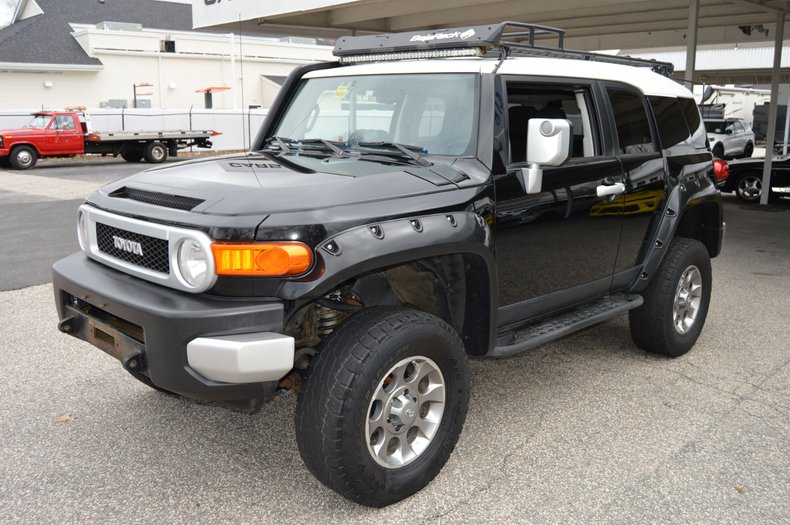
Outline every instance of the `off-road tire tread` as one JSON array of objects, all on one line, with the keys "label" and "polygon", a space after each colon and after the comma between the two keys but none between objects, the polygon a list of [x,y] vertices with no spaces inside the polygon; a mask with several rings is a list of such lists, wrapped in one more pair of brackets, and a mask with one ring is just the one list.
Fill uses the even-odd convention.
[{"label": "off-road tire tread", "polygon": [[[468,404],[468,368],[462,342],[449,325],[437,317],[420,311],[397,307],[371,307],[350,317],[334,332],[322,344],[308,371],[304,392],[299,395],[296,413],[296,438],[300,454],[311,473],[325,485],[352,500],[367,506],[382,507],[411,495],[434,478],[454,449],[464,421]],[[455,340],[464,386],[461,396],[460,413],[452,421],[450,438],[441,443],[439,455],[444,457],[437,467],[426,474],[426,482],[416,487],[407,487],[408,494],[394,497],[384,497],[373,488],[367,491],[354,482],[357,476],[351,470],[343,446],[346,439],[343,422],[349,415],[348,405],[354,386],[354,377],[379,345],[405,327],[412,329],[418,324],[449,334]]]},{"label": "off-road tire tread", "polygon": [[[629,325],[632,339],[639,348],[654,353],[674,357],[682,355],[689,351],[696,341],[703,327],[708,310],[711,288],[711,269],[708,251],[700,241],[688,238],[677,238],[671,243],[669,253],[665,256],[647,289],[643,294],[644,304],[629,312]],[[693,262],[702,273],[704,286],[702,306],[692,330],[681,336],[675,330],[672,323],[672,305],[680,275]]]}]

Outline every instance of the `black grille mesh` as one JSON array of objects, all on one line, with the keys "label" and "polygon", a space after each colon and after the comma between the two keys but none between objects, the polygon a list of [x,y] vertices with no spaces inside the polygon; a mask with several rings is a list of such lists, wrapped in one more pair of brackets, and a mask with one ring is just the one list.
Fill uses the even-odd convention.
[{"label": "black grille mesh", "polygon": [[[97,222],[96,225],[97,243],[100,251],[113,257],[132,264],[150,269],[168,275],[170,270],[168,241],[123,230]],[[142,255],[129,252],[115,247],[113,236],[140,244],[142,249]]]},{"label": "black grille mesh", "polygon": [[126,198],[157,206],[165,207],[187,211],[191,210],[195,207],[204,202],[204,200],[190,197],[156,192],[146,191],[132,188],[124,187],[110,194],[110,196],[118,198]]}]

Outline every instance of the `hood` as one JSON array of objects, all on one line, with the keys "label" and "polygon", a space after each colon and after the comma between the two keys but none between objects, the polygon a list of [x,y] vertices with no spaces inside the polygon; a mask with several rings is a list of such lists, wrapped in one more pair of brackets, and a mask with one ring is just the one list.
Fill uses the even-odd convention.
[{"label": "hood", "polygon": [[15,129],[0,130],[0,135],[4,137],[10,136],[17,137],[22,137],[26,136],[39,135],[45,132],[46,130],[42,128],[13,128]]},{"label": "hood", "polygon": [[448,166],[425,167],[368,161],[355,158],[333,158],[325,159],[303,156],[290,156],[278,157],[262,154],[224,156],[187,162],[152,169],[105,186],[99,191],[106,196],[121,195],[133,190],[161,193],[186,198],[199,203],[190,210],[194,213],[231,216],[271,214],[283,212],[294,212],[400,198],[455,189],[457,181],[466,177],[457,170]]}]

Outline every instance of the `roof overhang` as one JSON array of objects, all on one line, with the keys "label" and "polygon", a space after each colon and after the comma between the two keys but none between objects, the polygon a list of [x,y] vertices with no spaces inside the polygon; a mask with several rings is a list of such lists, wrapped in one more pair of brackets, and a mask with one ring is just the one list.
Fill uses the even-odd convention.
[{"label": "roof overhang", "polygon": [[[193,20],[196,27],[209,27],[237,32],[264,32],[284,34],[335,37],[352,34],[367,34],[486,24],[506,20],[517,20],[567,29],[566,47],[590,50],[597,49],[660,47],[685,44],[689,14],[689,0],[557,0],[548,3],[543,0],[380,0],[273,0],[265,3],[254,0],[235,0],[231,2],[216,0],[193,0]],[[772,39],[777,13],[790,14],[790,3],[782,0],[700,0],[698,44],[768,41]],[[763,31],[743,31],[740,27],[762,26]]]},{"label": "roof overhang", "polygon": [[100,71],[105,67],[101,65],[61,64],[30,63],[6,62],[0,62],[0,72],[20,72],[41,73],[64,72],[93,72]]}]

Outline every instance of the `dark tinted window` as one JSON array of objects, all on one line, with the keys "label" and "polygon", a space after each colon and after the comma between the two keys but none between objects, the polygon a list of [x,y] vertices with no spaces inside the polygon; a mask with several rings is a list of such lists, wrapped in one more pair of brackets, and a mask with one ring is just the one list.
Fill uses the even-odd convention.
[{"label": "dark tinted window", "polygon": [[689,138],[690,133],[687,126],[683,111],[677,99],[673,97],[662,97],[652,96],[648,98],[655,116],[660,140],[662,148],[669,148],[685,141]]},{"label": "dark tinted window", "polygon": [[705,128],[702,124],[700,113],[694,100],[690,98],[678,98],[678,101],[683,111],[688,127],[691,132],[692,142],[695,147],[702,148],[707,147],[707,136],[705,132]]},{"label": "dark tinted window", "polygon": [[726,126],[724,121],[705,121],[705,125],[707,132],[712,133],[723,134]]},{"label": "dark tinted window", "polygon": [[607,89],[614,115],[621,153],[638,153],[655,151],[652,139],[650,127],[646,111],[641,96],[633,92],[619,89]]}]

